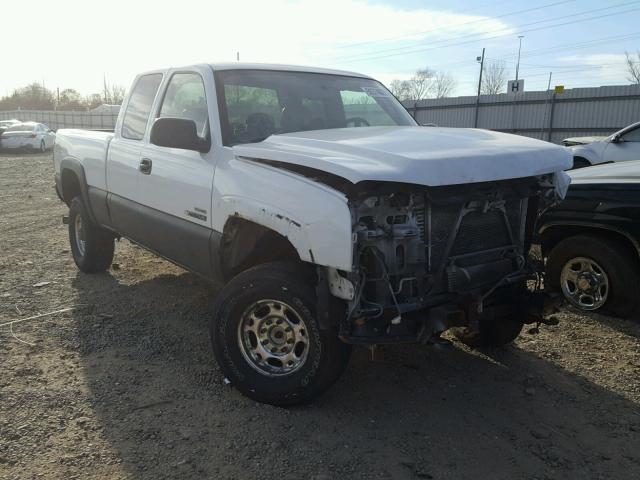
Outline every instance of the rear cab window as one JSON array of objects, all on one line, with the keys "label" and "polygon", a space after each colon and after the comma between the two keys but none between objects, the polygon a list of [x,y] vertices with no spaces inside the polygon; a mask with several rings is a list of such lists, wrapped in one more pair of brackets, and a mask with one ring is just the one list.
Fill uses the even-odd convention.
[{"label": "rear cab window", "polygon": [[124,138],[134,140],[142,140],[144,135],[154,100],[162,79],[162,73],[149,74],[139,77],[132,91],[123,120],[121,135]]}]

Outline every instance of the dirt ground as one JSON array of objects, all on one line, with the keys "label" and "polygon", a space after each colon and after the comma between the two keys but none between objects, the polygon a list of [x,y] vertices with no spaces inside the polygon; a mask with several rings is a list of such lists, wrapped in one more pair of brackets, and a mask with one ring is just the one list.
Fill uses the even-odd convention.
[{"label": "dirt ground", "polygon": [[107,274],[85,275],[78,272],[70,255],[66,227],[60,221],[66,210],[53,191],[53,169],[50,155],[0,155],[0,323],[71,307],[69,311],[0,328],[0,479],[162,479],[336,479],[340,478],[443,479],[640,479],[640,324],[596,315],[562,314],[560,326],[542,328],[539,335],[522,334],[512,347],[493,351],[472,351],[459,344],[444,350],[417,345],[385,348],[372,359],[370,350],[357,349],[343,378],[313,405],[288,410],[257,404],[226,385],[210,351],[207,329],[208,311],[217,288],[125,241],[118,242],[113,267]]}]

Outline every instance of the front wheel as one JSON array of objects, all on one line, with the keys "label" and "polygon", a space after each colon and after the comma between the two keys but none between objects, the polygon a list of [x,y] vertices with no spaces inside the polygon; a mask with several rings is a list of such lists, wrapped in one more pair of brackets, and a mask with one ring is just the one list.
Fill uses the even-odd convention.
[{"label": "front wheel", "polygon": [[308,402],[322,393],[338,378],[347,365],[350,351],[349,346],[340,341],[334,328],[321,329],[315,314],[315,293],[310,281],[294,265],[282,262],[271,262],[250,269],[236,276],[222,291],[216,300],[210,330],[214,354],[223,373],[240,392],[254,400],[279,406],[287,406]]}]

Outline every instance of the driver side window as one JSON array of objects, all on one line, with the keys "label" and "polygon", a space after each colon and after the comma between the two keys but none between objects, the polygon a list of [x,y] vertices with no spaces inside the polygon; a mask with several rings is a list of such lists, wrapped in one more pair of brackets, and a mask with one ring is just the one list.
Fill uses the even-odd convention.
[{"label": "driver side window", "polygon": [[158,118],[166,117],[181,118],[195,121],[197,131],[199,136],[204,139],[208,138],[209,132],[208,112],[204,84],[200,75],[193,73],[176,73],[171,78],[164,97]]}]

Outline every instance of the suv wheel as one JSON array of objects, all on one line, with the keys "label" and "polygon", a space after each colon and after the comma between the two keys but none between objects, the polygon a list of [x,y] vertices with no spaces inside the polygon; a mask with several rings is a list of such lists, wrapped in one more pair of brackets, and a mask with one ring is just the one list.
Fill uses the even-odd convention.
[{"label": "suv wheel", "polygon": [[310,281],[292,264],[281,262],[272,262],[255,267],[239,274],[221,291],[215,302],[214,312],[210,325],[210,331],[214,354],[223,373],[240,392],[254,400],[280,406],[286,406],[308,402],[319,395],[335,382],[347,365],[350,351],[349,346],[340,341],[334,328],[322,331],[315,316],[315,292]]},{"label": "suv wheel", "polygon": [[618,241],[594,235],[578,235],[563,240],[556,245],[548,255],[546,267],[546,281],[550,289],[562,292],[566,300],[577,309],[588,311],[607,310],[623,317],[627,317],[637,312],[639,304],[637,286],[640,281],[637,259],[632,257],[625,245]]},{"label": "suv wheel", "polygon": [[80,197],[75,197],[70,204],[69,219],[69,236],[71,249],[74,260],[77,266],[82,272],[91,273],[106,271],[111,264],[114,253],[114,237],[112,233],[96,225],[90,220],[85,207]]}]

